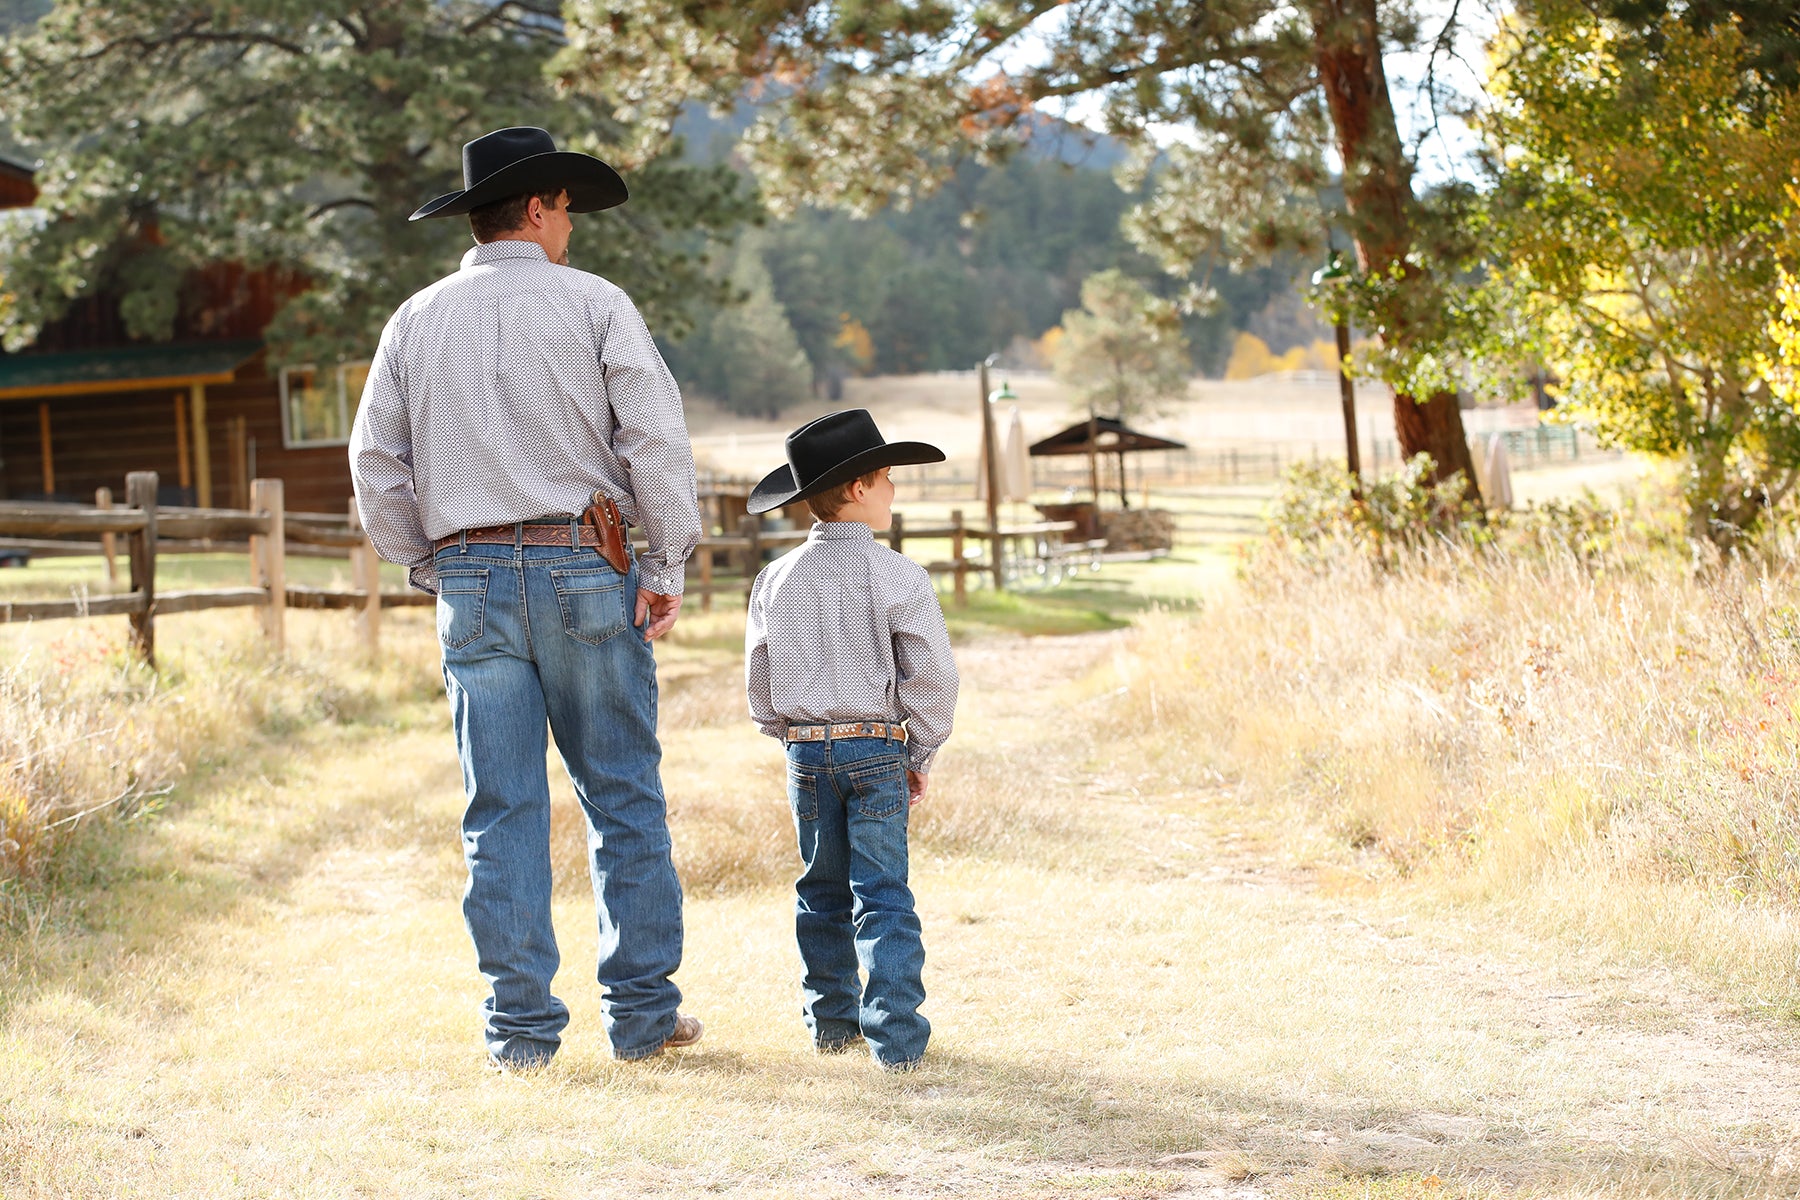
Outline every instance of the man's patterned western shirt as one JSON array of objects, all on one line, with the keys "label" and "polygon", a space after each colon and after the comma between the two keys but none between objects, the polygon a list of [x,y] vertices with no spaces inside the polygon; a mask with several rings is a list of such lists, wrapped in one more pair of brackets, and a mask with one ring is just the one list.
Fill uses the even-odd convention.
[{"label": "man's patterned western shirt", "polygon": [[870,720],[907,723],[909,767],[924,774],[951,732],[959,682],[942,611],[926,568],[874,540],[870,526],[856,522],[815,523],[806,541],[760,571],[749,598],[746,637],[746,685],[751,716],[761,733],[780,739],[787,724],[817,724]]},{"label": "man's patterned western shirt", "polygon": [[550,262],[536,242],[504,240],[477,246],[465,254],[459,271],[407,299],[387,324],[372,363],[349,445],[352,475],[363,522],[382,557],[410,568],[413,585],[435,593],[434,540],[467,529],[582,512],[597,487],[618,501],[625,519],[642,530],[649,547],[638,559],[641,586],[664,595],[682,593],[684,563],[701,535],[694,464],[679,391],[636,308],[621,289],[594,275]]}]

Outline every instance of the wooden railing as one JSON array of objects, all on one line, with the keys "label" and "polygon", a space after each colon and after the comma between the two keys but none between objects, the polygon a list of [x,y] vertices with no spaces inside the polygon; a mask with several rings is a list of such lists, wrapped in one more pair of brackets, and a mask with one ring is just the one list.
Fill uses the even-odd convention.
[{"label": "wooden railing", "polygon": [[[1008,561],[1007,545],[1029,541],[1035,548],[1042,539],[1058,537],[1077,528],[1074,522],[1062,521],[1000,526],[996,531],[965,523],[961,510],[954,510],[947,525],[908,526],[902,513],[895,512],[891,529],[877,536],[898,552],[905,553],[907,541],[949,540],[949,557],[923,563],[931,574],[951,577],[953,602],[959,607],[967,605],[968,581],[970,575],[990,579],[993,586],[1005,587],[1005,570],[994,571],[994,564]],[[808,529],[771,529],[757,516],[745,516],[736,535],[712,535],[701,539],[689,564],[686,594],[699,597],[702,611],[709,611],[714,594],[729,594],[745,599],[767,551],[791,546],[807,539]],[[730,574],[718,574],[719,558],[723,558]],[[971,558],[970,550],[981,546],[982,559]]]},{"label": "wooden railing", "polygon": [[[258,607],[264,633],[278,648],[285,644],[285,613],[288,608],[353,609],[361,642],[372,651],[379,648],[380,612],[386,607],[432,604],[432,597],[412,592],[380,592],[378,555],[359,523],[352,500],[346,520],[333,526],[316,515],[295,519],[285,512],[283,481],[263,478],[251,483],[249,510],[160,507],[156,502],[158,475],[152,471],[129,474],[124,506],[114,506],[104,491],[93,506],[39,503],[0,503],[0,537],[7,545],[45,553],[99,553],[107,560],[109,581],[116,582],[115,553],[122,540],[129,570],[128,591],[62,600],[0,601],[0,622],[127,615],[134,647],[147,662],[155,662],[155,621],[160,616],[231,607]],[[248,587],[158,591],[156,570],[159,553],[204,551],[247,552],[250,567]],[[287,584],[285,565],[291,542],[347,555],[352,565],[353,589],[333,590]],[[98,535],[98,543],[71,542],[69,537]]]},{"label": "wooden railing", "polygon": [[[370,652],[379,649],[381,611],[388,607],[433,605],[432,596],[412,591],[382,592],[379,585],[379,556],[363,528],[353,499],[343,520],[325,514],[285,512],[283,481],[263,478],[251,483],[249,510],[158,506],[156,472],[129,474],[124,505],[115,505],[108,490],[101,489],[94,506],[29,502],[0,503],[0,548],[49,555],[101,555],[110,585],[117,586],[116,556],[122,542],[129,573],[127,591],[67,599],[0,601],[0,622],[126,615],[130,618],[132,643],[144,660],[154,663],[157,617],[221,608],[258,607],[264,633],[277,648],[285,644],[286,609],[353,609],[360,641]],[[1072,522],[1045,522],[990,530],[965,524],[959,509],[945,526],[908,527],[900,513],[881,538],[902,554],[907,540],[949,540],[950,557],[923,564],[932,574],[951,576],[954,604],[966,606],[969,575],[990,576],[1003,587],[1003,573],[992,569],[1011,541],[1047,538],[1075,528]],[[715,594],[730,594],[742,603],[768,551],[796,544],[808,537],[805,529],[769,529],[759,517],[747,516],[736,534],[703,537],[688,565],[687,595],[699,597],[701,611],[709,611]],[[250,561],[248,586],[162,592],[157,585],[157,561],[164,554],[244,552]],[[287,583],[286,557],[307,554],[349,557],[353,584],[349,590],[324,589]],[[969,549],[983,545],[987,561],[972,560]]]}]

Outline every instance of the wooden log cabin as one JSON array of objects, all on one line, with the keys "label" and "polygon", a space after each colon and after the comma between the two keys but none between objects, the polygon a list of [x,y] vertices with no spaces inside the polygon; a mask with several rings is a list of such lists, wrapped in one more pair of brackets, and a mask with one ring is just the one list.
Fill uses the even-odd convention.
[{"label": "wooden log cabin", "polygon": [[[260,336],[280,305],[305,285],[295,273],[219,262],[186,279],[174,337],[164,344],[135,341],[126,334],[116,297],[101,294],[81,299],[23,352],[0,355],[0,499],[91,501],[101,486],[122,497],[128,471],[156,470],[164,483],[160,503],[247,508],[252,478],[284,479],[288,509],[343,514],[351,491],[346,445],[365,370],[361,363],[326,370],[268,361]],[[0,158],[0,208],[30,208],[37,197],[31,166]]]}]

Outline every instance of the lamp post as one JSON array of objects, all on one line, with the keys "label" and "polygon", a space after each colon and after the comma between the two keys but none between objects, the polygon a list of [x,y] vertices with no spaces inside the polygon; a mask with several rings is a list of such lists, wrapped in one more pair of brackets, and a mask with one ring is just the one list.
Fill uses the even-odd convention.
[{"label": "lamp post", "polygon": [[993,416],[993,397],[989,390],[989,367],[998,355],[989,355],[978,367],[981,402],[983,460],[982,465],[986,486],[986,504],[993,584],[996,591],[1004,590],[1004,569],[1002,559],[1003,542],[999,531],[998,508],[999,471],[997,438]]},{"label": "lamp post", "polygon": [[998,422],[1001,415],[1000,406],[1017,402],[1018,396],[1010,387],[1009,381],[1003,380],[1001,387],[987,394],[989,416],[993,441],[993,452],[995,464],[992,479],[998,486],[1000,491],[1009,491],[1011,466],[1005,459],[1007,449],[1005,440],[1006,434],[999,429]]},{"label": "lamp post", "polygon": [[1360,458],[1353,383],[1349,374],[1350,332],[1340,293],[1353,279],[1353,272],[1340,251],[1332,250],[1324,267],[1312,274],[1311,281],[1315,288],[1325,289],[1339,296],[1334,326],[1338,359],[1339,384],[1346,439],[1347,468],[1352,478],[1353,493],[1360,494]]}]

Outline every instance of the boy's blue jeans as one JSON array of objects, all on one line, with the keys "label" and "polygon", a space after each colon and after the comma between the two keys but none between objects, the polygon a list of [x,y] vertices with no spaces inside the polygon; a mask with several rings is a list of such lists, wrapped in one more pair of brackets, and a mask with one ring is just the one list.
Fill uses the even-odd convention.
[{"label": "boy's blue jeans", "polygon": [[553,735],[588,823],[588,860],[599,917],[598,971],[605,1024],[615,1056],[628,1059],[656,1054],[673,1031],[680,994],[670,977],[680,964],[683,938],[681,891],[672,862],[656,730],[657,691],[653,653],[633,623],[637,585],[635,566],[622,578],[590,547],[471,544],[438,551],[438,632],[467,800],[461,835],[469,876],[462,909],[490,995],[484,1004],[487,1047],[498,1059],[554,1053],[569,1010],[550,990],[560,959],[551,921],[550,800],[546,770],[547,730]]},{"label": "boy's blue jeans", "polygon": [[[788,786],[804,869],[797,882],[796,933],[804,967],[804,1013],[816,1045],[831,1048],[860,1033],[883,1066],[905,1066],[919,1061],[926,1048],[931,1025],[917,1010],[925,995],[921,978],[924,957],[919,923],[908,881],[907,829],[909,806],[904,744],[874,737],[788,744]],[[858,966],[867,978],[859,987]]]}]

